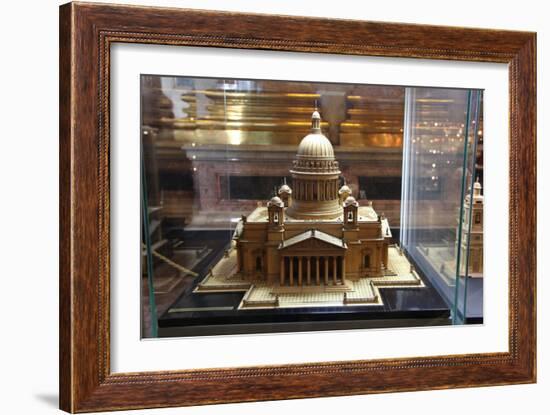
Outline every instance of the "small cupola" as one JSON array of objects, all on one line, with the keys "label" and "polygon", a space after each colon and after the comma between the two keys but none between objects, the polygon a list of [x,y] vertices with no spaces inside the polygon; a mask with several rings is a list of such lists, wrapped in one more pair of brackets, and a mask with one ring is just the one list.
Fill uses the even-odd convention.
[{"label": "small cupola", "polygon": [[286,182],[286,178],[284,178],[284,182],[282,186],[280,187],[278,191],[278,195],[283,202],[285,207],[289,207],[291,206],[292,196],[292,189],[288,186]]},{"label": "small cupola", "polygon": [[344,221],[344,225],[352,225],[356,226],[358,221],[358,210],[359,204],[353,196],[348,196],[345,200],[343,205]]},{"label": "small cupola", "polygon": [[338,193],[341,206],[347,198],[352,195],[352,192],[350,188],[347,184],[345,180],[344,181],[344,185],[340,187]]},{"label": "small cupola", "polygon": [[275,226],[282,226],[284,222],[284,204],[282,200],[278,196],[274,196],[267,204],[268,212],[268,218],[270,225]]}]

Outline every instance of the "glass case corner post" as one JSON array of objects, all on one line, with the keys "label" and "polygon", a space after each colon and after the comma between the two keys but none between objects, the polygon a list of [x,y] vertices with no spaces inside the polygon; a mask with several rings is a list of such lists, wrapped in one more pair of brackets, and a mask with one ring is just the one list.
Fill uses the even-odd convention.
[{"label": "glass case corner post", "polygon": [[477,138],[474,121],[477,117],[477,109],[481,91],[432,87],[407,87],[405,99],[403,148],[403,170],[400,244],[403,250],[447,305],[452,323],[461,324],[466,307],[466,290],[457,251],[464,250],[460,243],[467,241],[468,231],[461,236],[466,188],[465,172],[474,166],[475,161],[472,137]]},{"label": "glass case corner post", "polygon": [[[453,308],[452,312],[453,324],[467,324],[468,308],[468,290],[469,272],[471,229],[474,200],[474,186],[476,179],[476,159],[482,90],[468,90],[465,125],[464,132],[463,167],[461,194],[461,198],[464,202],[460,207],[459,225],[457,229],[456,241],[457,241],[456,278]],[[464,201],[469,197],[469,204]]]},{"label": "glass case corner post", "polygon": [[[410,240],[409,230],[410,208],[411,195],[409,194],[411,186],[412,174],[409,174],[412,147],[409,139],[405,139],[412,136],[412,121],[415,117],[415,104],[414,106],[416,88],[405,87],[404,121],[403,138],[402,175],[401,198],[400,221],[400,248],[405,249],[409,246]],[[402,201],[408,201],[405,203]]]},{"label": "glass case corner post", "polygon": [[143,148],[141,144],[141,206],[143,227],[144,249],[145,247],[147,273],[148,291],[150,313],[151,325],[151,331],[150,336],[154,338],[158,337],[158,320],[156,303],[154,285],[152,249],[151,242],[149,220],[149,211],[147,197],[147,190],[146,175]]}]

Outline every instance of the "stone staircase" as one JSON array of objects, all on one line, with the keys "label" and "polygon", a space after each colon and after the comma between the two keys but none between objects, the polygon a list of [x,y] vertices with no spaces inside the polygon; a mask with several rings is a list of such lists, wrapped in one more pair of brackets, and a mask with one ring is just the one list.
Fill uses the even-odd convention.
[{"label": "stone staircase", "polygon": [[347,283],[344,284],[340,283],[335,285],[330,283],[327,285],[317,285],[287,286],[274,286],[271,291],[274,294],[291,294],[295,293],[312,294],[323,293],[344,292],[352,291],[353,287]]}]

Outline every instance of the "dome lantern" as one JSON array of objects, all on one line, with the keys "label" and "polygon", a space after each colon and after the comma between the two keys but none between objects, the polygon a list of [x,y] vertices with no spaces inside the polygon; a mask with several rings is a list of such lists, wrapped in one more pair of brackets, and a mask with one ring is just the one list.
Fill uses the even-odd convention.
[{"label": "dome lantern", "polygon": [[312,122],[311,131],[314,133],[320,133],[321,131],[321,118],[319,112],[316,110],[315,110],[312,115]]}]

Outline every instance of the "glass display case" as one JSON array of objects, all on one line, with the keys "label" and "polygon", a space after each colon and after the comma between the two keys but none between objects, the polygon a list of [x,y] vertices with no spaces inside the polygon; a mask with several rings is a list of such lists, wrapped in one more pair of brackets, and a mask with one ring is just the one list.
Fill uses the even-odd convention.
[{"label": "glass display case", "polygon": [[[405,94],[405,127],[400,245],[424,275],[436,288],[450,306],[454,323],[482,322],[483,281],[482,277],[483,255],[483,213],[481,144],[482,132],[480,125],[482,91],[474,90],[422,88],[407,88]],[[437,112],[426,108],[426,102],[437,102]]]},{"label": "glass display case", "polygon": [[141,79],[142,205],[142,337],[154,337],[457,324],[481,321],[482,279],[482,200],[481,91],[393,86],[143,75]]}]

